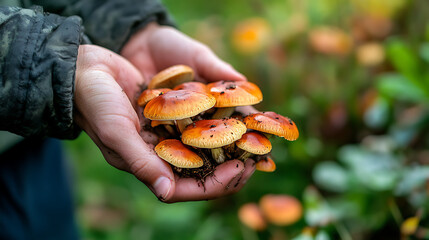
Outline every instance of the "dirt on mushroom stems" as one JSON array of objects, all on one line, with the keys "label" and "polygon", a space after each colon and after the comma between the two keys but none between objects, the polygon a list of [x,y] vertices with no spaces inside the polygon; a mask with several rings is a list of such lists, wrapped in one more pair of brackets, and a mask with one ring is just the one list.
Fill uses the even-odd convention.
[{"label": "dirt on mushroom stems", "polygon": [[210,152],[205,149],[197,149],[196,152],[203,160],[204,163],[202,167],[196,168],[179,168],[170,164],[173,170],[173,172],[182,178],[193,178],[197,180],[201,185],[204,189],[204,191],[206,190],[205,186],[205,182],[207,177],[214,176],[215,167],[218,165],[214,160],[207,156],[211,156]]}]

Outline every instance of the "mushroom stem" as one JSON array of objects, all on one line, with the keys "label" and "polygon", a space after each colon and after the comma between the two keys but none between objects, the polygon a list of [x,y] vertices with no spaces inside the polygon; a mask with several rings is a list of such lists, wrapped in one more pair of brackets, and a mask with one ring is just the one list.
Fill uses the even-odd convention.
[{"label": "mushroom stem", "polygon": [[252,153],[246,151],[242,151],[244,152],[237,158],[240,160],[244,161],[253,155],[252,154]]},{"label": "mushroom stem", "polygon": [[170,125],[164,125],[165,129],[172,135],[175,135],[175,131],[173,127]]},{"label": "mushroom stem", "polygon": [[186,127],[187,126],[190,124],[194,123],[193,122],[190,118],[186,118],[184,119],[179,120],[175,121],[177,122],[177,125],[179,129],[179,130],[181,134]]},{"label": "mushroom stem", "polygon": [[235,107],[224,107],[222,108],[218,108],[212,117],[212,119],[221,119],[229,117],[234,113],[235,109]]},{"label": "mushroom stem", "polygon": [[219,164],[223,163],[225,160],[226,159],[225,156],[224,152],[222,148],[214,148],[212,149],[211,150],[212,156],[215,161]]}]

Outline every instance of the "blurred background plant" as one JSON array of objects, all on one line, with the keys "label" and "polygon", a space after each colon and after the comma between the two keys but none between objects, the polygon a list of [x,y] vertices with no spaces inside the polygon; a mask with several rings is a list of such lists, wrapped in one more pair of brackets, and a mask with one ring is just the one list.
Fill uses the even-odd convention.
[{"label": "blurred background plant", "polygon": [[[273,157],[278,169],[273,173],[256,172],[241,192],[232,196],[214,201],[183,203],[169,205],[161,203],[134,177],[110,167],[84,133],[75,141],[67,142],[75,169],[78,217],[84,239],[294,239],[298,240],[357,239],[429,239],[429,134],[429,2],[425,0],[271,0],[229,1],[163,0],[165,4],[175,18],[182,31],[208,45],[222,58],[229,62],[261,88],[264,94],[264,102],[256,108],[274,111],[293,119],[300,130],[300,137],[295,143],[273,137]],[[240,216],[265,216],[258,209],[258,201],[274,195],[293,197],[302,205],[302,214],[286,226],[257,222],[257,228],[239,220]],[[253,209],[251,213],[243,213],[242,206]]]}]

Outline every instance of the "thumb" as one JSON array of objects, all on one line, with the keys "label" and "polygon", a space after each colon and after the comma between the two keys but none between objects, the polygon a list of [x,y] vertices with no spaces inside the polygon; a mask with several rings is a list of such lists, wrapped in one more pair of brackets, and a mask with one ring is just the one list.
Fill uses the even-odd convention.
[{"label": "thumb", "polygon": [[196,69],[198,76],[205,80],[212,82],[213,81],[227,80],[240,81],[245,81],[247,80],[245,76],[238,72],[229,64],[220,59],[207,47],[203,47],[197,54],[195,58],[195,63]]},{"label": "thumb", "polygon": [[127,170],[143,183],[162,201],[173,195],[175,187],[174,175],[170,166],[163,160],[159,158],[151,147],[143,141],[140,135],[135,131],[128,131],[125,129],[121,130],[116,128],[114,131],[127,138],[113,137],[116,139],[120,139],[120,141],[116,141],[110,145],[104,138],[104,144],[111,147],[111,148],[127,166]]}]

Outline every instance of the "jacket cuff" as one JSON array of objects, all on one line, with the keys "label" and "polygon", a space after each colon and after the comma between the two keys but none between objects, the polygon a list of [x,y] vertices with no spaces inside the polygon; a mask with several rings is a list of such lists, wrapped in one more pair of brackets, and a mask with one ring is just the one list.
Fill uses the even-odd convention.
[{"label": "jacket cuff", "polygon": [[73,123],[73,109],[74,81],[78,48],[83,36],[80,18],[76,16],[65,18],[52,14],[43,13],[40,9],[33,10],[16,8],[10,8],[2,22],[1,35],[8,34],[13,37],[7,39],[8,52],[0,62],[3,66],[2,77],[2,83],[10,87],[1,89],[0,102],[5,104],[0,107],[0,122],[5,123],[1,128],[26,137],[33,136],[47,136],[65,139],[75,138],[81,130]]},{"label": "jacket cuff", "polygon": [[133,34],[151,22],[155,21],[161,25],[165,25],[174,26],[173,21],[162,4],[155,0],[108,0],[101,4],[97,1],[80,1],[76,4],[67,8],[63,13],[67,15],[80,15],[84,20],[85,32],[93,43],[107,48],[118,53]]}]

